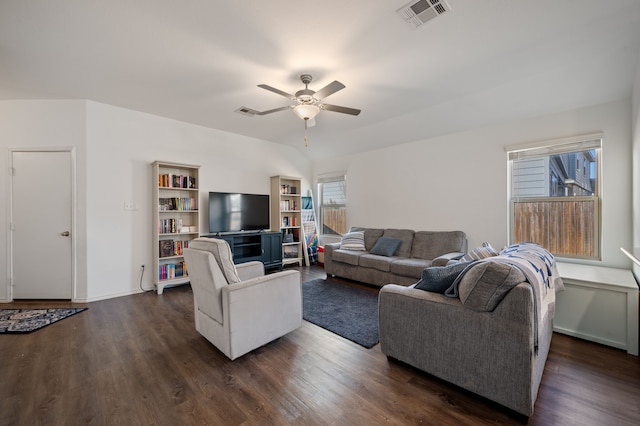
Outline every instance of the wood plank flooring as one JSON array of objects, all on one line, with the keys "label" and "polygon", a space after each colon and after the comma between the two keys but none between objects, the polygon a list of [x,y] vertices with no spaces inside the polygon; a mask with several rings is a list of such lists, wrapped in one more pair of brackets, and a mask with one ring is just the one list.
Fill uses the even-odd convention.
[{"label": "wood plank flooring", "polygon": [[[377,345],[368,350],[307,322],[300,329],[231,362],[194,330],[192,293],[188,285],[168,289],[160,296],[150,292],[86,304],[89,310],[28,335],[0,335],[0,425],[7,425],[337,425],[521,425],[640,425],[640,359],[622,351],[558,334],[554,335],[534,414],[527,419],[488,401],[401,363],[387,360]],[[14,302],[0,307],[85,306],[59,302]],[[301,268],[304,281],[325,276],[321,267]],[[378,289],[345,281],[345,285],[355,285],[374,291]]]}]

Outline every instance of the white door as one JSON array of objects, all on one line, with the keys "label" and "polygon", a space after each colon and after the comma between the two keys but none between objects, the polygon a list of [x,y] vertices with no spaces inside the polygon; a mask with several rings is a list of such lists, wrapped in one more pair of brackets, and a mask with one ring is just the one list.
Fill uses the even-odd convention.
[{"label": "white door", "polygon": [[12,156],[13,174],[11,178],[12,186],[11,199],[12,259],[13,299],[71,299],[73,294],[72,267],[72,159],[71,152],[63,151],[13,151]]}]

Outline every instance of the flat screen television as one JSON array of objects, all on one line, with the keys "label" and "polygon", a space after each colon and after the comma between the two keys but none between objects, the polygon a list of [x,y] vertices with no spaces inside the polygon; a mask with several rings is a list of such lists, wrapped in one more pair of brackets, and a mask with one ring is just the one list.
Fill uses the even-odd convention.
[{"label": "flat screen television", "polygon": [[209,192],[209,233],[225,233],[249,231],[255,232],[270,229],[269,213],[269,195],[259,194]]}]

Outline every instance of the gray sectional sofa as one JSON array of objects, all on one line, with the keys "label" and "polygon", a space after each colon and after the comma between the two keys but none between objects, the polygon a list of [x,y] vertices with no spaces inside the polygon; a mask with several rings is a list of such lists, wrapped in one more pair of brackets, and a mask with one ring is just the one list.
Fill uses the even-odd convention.
[{"label": "gray sectional sofa", "polygon": [[[341,248],[341,243],[328,244],[324,246],[324,263],[326,275],[346,278],[382,287],[389,283],[408,285],[415,283],[421,278],[422,271],[429,266],[439,266],[446,265],[449,260],[458,258],[464,255],[467,249],[467,243],[466,234],[461,231],[416,231],[405,229],[387,229],[352,227],[349,232],[364,231],[364,247],[360,250],[346,250]],[[399,239],[401,243],[395,252],[390,256],[371,254],[372,249],[381,237],[394,240]]]},{"label": "gray sectional sofa", "polygon": [[552,338],[556,291],[564,289],[552,256],[541,248],[523,244],[502,251],[499,256],[476,261],[468,265],[444,294],[418,289],[416,285],[406,286],[391,284],[382,287],[379,294],[379,327],[381,351],[387,355],[498,403],[526,416],[532,415]]}]

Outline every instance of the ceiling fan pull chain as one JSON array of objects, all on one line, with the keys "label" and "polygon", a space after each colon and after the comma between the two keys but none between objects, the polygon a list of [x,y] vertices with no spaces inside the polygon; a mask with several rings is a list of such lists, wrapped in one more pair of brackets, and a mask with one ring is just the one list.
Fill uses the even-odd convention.
[{"label": "ceiling fan pull chain", "polygon": [[307,130],[307,128],[308,118],[305,118],[304,121],[305,126],[305,130],[304,137],[305,147],[308,147]]}]

